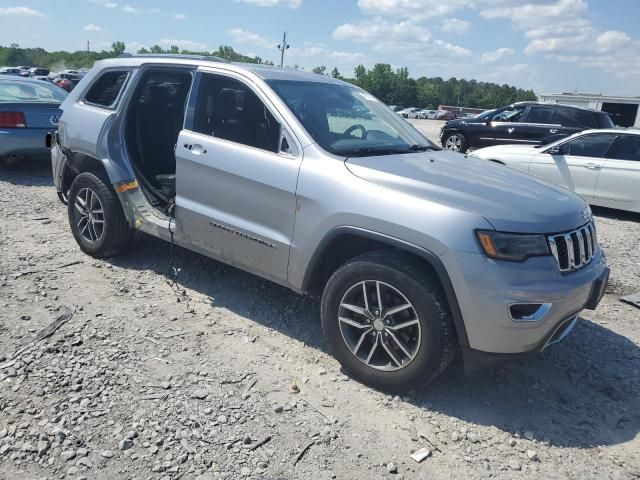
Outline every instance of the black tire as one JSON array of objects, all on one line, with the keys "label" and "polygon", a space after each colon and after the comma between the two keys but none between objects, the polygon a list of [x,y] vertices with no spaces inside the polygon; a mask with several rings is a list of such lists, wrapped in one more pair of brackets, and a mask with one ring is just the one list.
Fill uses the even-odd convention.
[{"label": "black tire", "polygon": [[[437,278],[433,274],[418,266],[414,258],[400,252],[384,250],[364,254],[352,259],[338,269],[329,279],[323,293],[321,305],[321,315],[323,331],[333,354],[348,374],[365,384],[383,390],[399,390],[429,383],[445,370],[457,352],[457,343],[454,325],[444,293]],[[406,366],[394,371],[383,371],[367,365],[352,352],[341,332],[339,317],[341,301],[348,291],[360,282],[376,280],[386,283],[399,291],[412,304],[420,324],[421,339],[415,351],[415,356]]]},{"label": "black tire", "polygon": [[[442,144],[443,148],[461,153],[465,153],[468,149],[468,141],[466,137],[463,133],[455,131],[457,132],[450,132],[444,135],[442,140]],[[460,146],[458,150],[453,149],[447,147],[447,143],[450,138],[455,136],[459,138],[460,142]]]},{"label": "black tire", "polygon": [[[84,172],[75,178],[69,190],[67,207],[70,226],[75,239],[83,252],[95,258],[107,258],[123,252],[131,245],[136,231],[130,226],[125,217],[119,199],[105,174],[93,173]],[[95,241],[89,241],[78,224],[79,219],[82,215],[77,208],[78,194],[84,195],[87,190],[93,192],[97,197],[102,208],[102,227],[99,237],[96,235]]]}]

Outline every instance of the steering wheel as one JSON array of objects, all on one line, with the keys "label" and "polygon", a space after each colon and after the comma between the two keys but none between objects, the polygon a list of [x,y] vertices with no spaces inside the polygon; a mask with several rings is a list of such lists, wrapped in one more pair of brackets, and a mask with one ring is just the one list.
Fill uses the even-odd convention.
[{"label": "steering wheel", "polygon": [[367,131],[365,127],[363,125],[359,124],[355,124],[350,127],[344,131],[344,135],[348,135],[349,136],[356,130],[360,130],[362,133],[362,139],[366,139],[367,137]]}]

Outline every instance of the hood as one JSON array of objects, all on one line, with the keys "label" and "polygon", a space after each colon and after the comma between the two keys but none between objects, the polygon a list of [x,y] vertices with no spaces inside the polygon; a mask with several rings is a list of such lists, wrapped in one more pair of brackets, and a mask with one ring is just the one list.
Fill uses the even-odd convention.
[{"label": "hood", "polygon": [[463,210],[473,212],[485,218],[499,231],[519,233],[552,233],[566,231],[582,225],[587,221],[583,214],[588,208],[586,202],[573,192],[546,182],[536,177],[483,160],[444,150],[396,155],[351,158],[346,161],[347,168],[355,175],[368,181]]}]

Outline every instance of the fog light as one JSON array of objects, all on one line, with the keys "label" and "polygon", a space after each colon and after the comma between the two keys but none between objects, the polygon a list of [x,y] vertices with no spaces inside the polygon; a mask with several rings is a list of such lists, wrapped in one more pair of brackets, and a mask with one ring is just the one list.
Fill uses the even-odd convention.
[{"label": "fog light", "polygon": [[536,322],[541,320],[545,317],[552,307],[552,303],[545,303],[541,304],[512,304],[509,308],[509,312],[512,320],[522,322]]}]

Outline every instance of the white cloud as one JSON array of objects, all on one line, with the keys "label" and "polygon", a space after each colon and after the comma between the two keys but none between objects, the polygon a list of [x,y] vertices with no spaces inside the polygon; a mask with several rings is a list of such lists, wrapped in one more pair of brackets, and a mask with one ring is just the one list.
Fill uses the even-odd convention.
[{"label": "white cloud", "polygon": [[502,5],[494,6],[485,10],[481,11],[481,16],[487,19],[504,18],[511,20],[518,29],[526,30],[538,26],[547,24],[550,21],[555,21],[559,19],[567,19],[578,18],[586,13],[588,6],[586,0],[557,0],[552,3],[527,3],[509,7],[509,3],[513,4],[516,2],[508,2],[504,1]]},{"label": "white cloud", "polygon": [[137,8],[133,7],[130,5],[124,5],[121,10],[127,13],[132,13],[134,14],[139,12],[139,10]]},{"label": "white cloud", "polygon": [[338,26],[333,34],[334,38],[341,40],[350,40],[363,43],[371,43],[376,51],[395,51],[399,54],[421,55],[438,54],[445,54],[451,56],[468,56],[472,54],[468,49],[434,38],[430,31],[425,27],[408,20],[394,21],[389,21],[381,17],[376,17],[370,20],[357,23],[349,23]]},{"label": "white cloud", "polygon": [[178,20],[182,20],[186,19],[186,15],[181,13],[174,13],[172,16],[173,18]]},{"label": "white cloud", "polygon": [[38,11],[28,7],[20,6],[14,7],[3,7],[5,8],[0,7],[0,15],[4,15],[9,16],[9,15],[16,16],[25,16],[44,17],[45,15]]},{"label": "white cloud", "polygon": [[106,8],[111,8],[109,9],[117,8],[118,4],[110,0],[88,0],[92,3],[99,4]]},{"label": "white cloud", "polygon": [[299,8],[302,4],[302,0],[236,0],[242,3],[246,3],[256,5],[262,7],[276,7],[280,6],[292,8]]},{"label": "white cloud", "polygon": [[101,27],[98,26],[94,24],[87,24],[89,25],[85,25],[83,28],[84,31],[91,31],[96,32],[101,30]]},{"label": "white cloud", "polygon": [[245,44],[256,46],[269,49],[271,48],[275,48],[278,42],[267,39],[263,37],[256,33],[239,28],[232,28],[234,29],[227,30],[227,32],[235,42]]},{"label": "white cloud", "polygon": [[416,18],[427,18],[448,15],[461,8],[472,4],[472,0],[450,0],[446,1],[438,0],[358,0],[358,6],[366,14],[390,16],[391,17]]},{"label": "white cloud", "polygon": [[198,42],[190,40],[168,39],[161,39],[157,44],[166,49],[172,46],[177,46],[180,50],[201,51],[203,52],[211,50],[205,44]]},{"label": "white cloud", "polygon": [[467,32],[471,24],[470,22],[462,20],[455,18],[447,18],[442,22],[441,31],[459,34],[463,34]]},{"label": "white cloud", "polygon": [[494,51],[483,53],[481,56],[481,63],[491,63],[496,62],[514,53],[514,50],[510,48],[500,48]]}]

